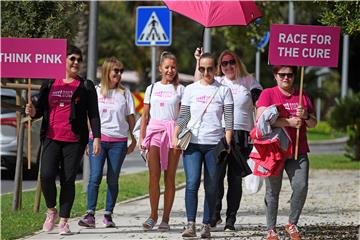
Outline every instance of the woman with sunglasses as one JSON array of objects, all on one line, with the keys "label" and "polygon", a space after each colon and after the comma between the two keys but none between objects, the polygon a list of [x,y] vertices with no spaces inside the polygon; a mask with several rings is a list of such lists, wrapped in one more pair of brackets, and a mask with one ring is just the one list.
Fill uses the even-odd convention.
[{"label": "woman with sunglasses", "polygon": [[[261,85],[248,73],[245,66],[238,56],[233,52],[225,49],[220,55],[218,59],[217,74],[215,80],[231,89],[234,101],[234,127],[233,144],[238,147],[244,161],[248,159],[252,146],[249,142],[249,133],[254,126],[254,105],[262,89]],[[238,163],[239,159],[235,159],[231,153],[230,155],[218,163],[218,188],[216,206],[211,222],[211,227],[216,227],[216,225],[222,222],[221,215],[222,203],[222,199],[224,195],[224,179],[227,171],[228,190],[227,188],[227,202],[226,221],[224,231],[235,231],[236,216],[239,208],[242,195],[242,188],[241,163]],[[199,59],[203,49],[198,48],[194,55],[196,59]]]},{"label": "woman with sunglasses", "polygon": [[[91,154],[89,155],[90,167],[90,175],[87,190],[87,212],[85,216],[79,220],[78,225],[86,227],[95,227],[95,213],[97,202],[99,188],[103,175],[103,169],[106,158],[107,164],[107,187],[106,202],[103,223],[105,227],[116,227],[112,219],[112,215],[119,191],[118,181],[122,165],[124,161],[126,154],[130,154],[136,146],[136,141],[132,133],[135,123],[135,119],[134,115],[135,111],[134,102],[130,90],[121,85],[121,77],[124,70],[123,64],[116,57],[106,58],[102,66],[102,75],[100,84],[96,87],[98,99],[101,124],[101,153],[95,156]],[[89,152],[93,152],[94,142],[92,135],[90,135],[89,145]],[[131,137],[131,143],[128,148],[128,137],[129,133]]]},{"label": "woman with sunglasses", "polygon": [[[78,76],[82,55],[81,50],[73,46],[68,46],[67,50],[66,67],[66,78],[47,81],[41,86],[38,103],[34,107],[30,104],[26,104],[26,113],[34,118],[43,117],[41,131],[41,137],[43,145],[43,150],[41,162],[41,171],[40,175],[42,191],[46,202],[47,210],[47,216],[43,226],[43,231],[50,231],[54,228],[56,219],[60,216],[59,231],[61,235],[72,234],[67,223],[75,197],[75,179],[89,138],[88,125],[88,119],[93,133],[94,141],[92,152],[93,155],[97,155],[100,150],[100,122],[97,97],[96,91],[92,81],[84,79]],[[60,179],[60,205],[59,214],[56,208],[57,189],[55,180],[59,172]]]},{"label": "woman with sunglasses", "polygon": [[[290,213],[288,223],[285,227],[286,232],[288,232],[291,239],[296,240],[300,239],[300,235],[297,226],[298,221],[306,199],[308,188],[308,184],[309,162],[307,154],[310,150],[307,141],[307,127],[312,128],[316,126],[317,122],[314,113],[313,106],[308,96],[305,93],[302,98],[302,105],[299,105],[299,91],[294,88],[294,81],[297,67],[291,66],[273,66],[273,76],[278,86],[266,89],[262,92],[257,103],[257,118],[259,118],[263,111],[268,107],[272,105],[283,105],[289,116],[288,118],[279,118],[271,126],[278,127],[284,127],[292,140],[294,153],[296,138],[296,134],[297,128],[300,128],[298,152],[299,154],[298,159],[290,158],[286,160],[284,168],[288,176],[292,190],[290,202]],[[279,197],[282,183],[283,171],[277,176],[270,176],[265,178],[266,187],[265,202],[267,226],[268,233],[267,240],[278,240],[279,238],[275,229],[278,209]]]},{"label": "woman with sunglasses", "polygon": [[[225,136],[228,146],[231,145],[233,122],[233,99],[230,88],[215,81],[214,77],[216,69],[214,57],[208,53],[203,53],[199,59],[198,70],[200,74],[200,80],[189,85],[185,89],[184,95],[174,137],[175,138],[182,129],[188,126],[192,127],[192,137],[189,146],[183,153],[183,162],[186,178],[185,204],[188,224],[182,235],[184,237],[196,237],[196,233],[195,222],[197,213],[198,199],[198,192],[201,180],[202,165],[204,165],[204,183],[205,193],[203,223],[201,231],[201,238],[208,238],[211,236],[210,231],[210,222],[215,209],[217,188],[217,162],[215,154],[215,148],[220,140]],[[223,114],[225,121],[225,135],[222,123],[222,118]]]},{"label": "woman with sunglasses", "polygon": [[170,227],[169,222],[170,214],[175,195],[175,175],[181,151],[174,149],[175,142],[172,141],[176,120],[178,116],[184,90],[184,86],[180,84],[177,69],[177,61],[175,55],[169,52],[162,52],[160,59],[159,69],[161,76],[161,80],[147,87],[144,100],[144,106],[141,123],[139,143],[140,151],[147,151],[146,157],[149,171],[149,194],[151,211],[150,216],[146,219],[142,225],[144,230],[150,230],[155,226],[158,219],[158,209],[160,194],[160,187],[159,183],[162,169],[164,172],[164,181],[165,185],[164,200],[164,207],[162,216],[162,220],[158,227],[158,231],[169,231]]}]

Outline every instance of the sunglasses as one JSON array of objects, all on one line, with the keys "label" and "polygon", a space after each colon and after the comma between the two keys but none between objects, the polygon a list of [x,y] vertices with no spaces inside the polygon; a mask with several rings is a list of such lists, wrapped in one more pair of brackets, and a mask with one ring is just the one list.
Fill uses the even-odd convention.
[{"label": "sunglasses", "polygon": [[222,61],[221,64],[222,67],[226,67],[228,64],[233,65],[237,64],[236,63],[236,62],[233,58],[232,60],[226,61]]},{"label": "sunglasses", "polygon": [[78,63],[81,63],[82,62],[82,58],[78,58],[74,56],[73,56],[69,58],[70,61],[75,62],[76,59]]},{"label": "sunglasses", "polygon": [[294,77],[294,73],[277,73],[278,76],[283,79],[283,78],[287,77],[288,78],[293,78]]},{"label": "sunglasses", "polygon": [[123,74],[124,70],[123,68],[119,69],[120,68],[114,68],[113,71],[117,74]]},{"label": "sunglasses", "polygon": [[200,73],[205,73],[206,70],[208,73],[212,73],[214,71],[214,67],[206,67],[208,68],[203,67],[199,67],[198,69]]}]

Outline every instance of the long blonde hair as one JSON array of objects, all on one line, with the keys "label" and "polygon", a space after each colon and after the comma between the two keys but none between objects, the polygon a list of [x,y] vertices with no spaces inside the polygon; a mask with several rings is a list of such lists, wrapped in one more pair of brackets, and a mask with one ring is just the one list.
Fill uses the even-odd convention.
[{"label": "long blonde hair", "polygon": [[[161,66],[165,60],[166,59],[171,59],[175,61],[176,63],[177,61],[176,56],[172,53],[167,51],[163,51],[160,56],[159,66]],[[178,71],[177,71],[175,76],[174,77],[173,81],[171,83],[174,85],[175,89],[176,89],[179,83],[179,78]]]},{"label": "long blonde hair", "polygon": [[[114,66],[118,66],[121,68],[125,67],[124,66],[122,62],[115,57],[109,57],[111,58],[106,58],[102,66],[102,73],[101,80],[100,85],[101,83],[101,87],[100,91],[101,95],[105,96],[107,95],[109,90],[110,90],[110,81],[111,81],[109,76],[111,71]],[[119,82],[117,86],[116,85],[116,90],[122,93],[123,95],[125,92],[125,87]]]},{"label": "long blonde hair", "polygon": [[247,70],[246,67],[237,54],[229,50],[224,50],[220,55],[218,59],[217,71],[217,75],[222,76],[224,75],[221,69],[221,63],[222,59],[225,55],[229,55],[233,57],[236,63],[235,71],[235,75],[236,79],[240,78],[241,77],[245,77],[250,75]]}]

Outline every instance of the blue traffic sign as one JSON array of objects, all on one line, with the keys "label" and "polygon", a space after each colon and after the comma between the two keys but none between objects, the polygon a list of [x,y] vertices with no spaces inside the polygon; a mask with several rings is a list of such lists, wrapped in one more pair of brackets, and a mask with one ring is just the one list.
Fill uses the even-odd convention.
[{"label": "blue traffic sign", "polygon": [[268,44],[270,37],[270,33],[271,32],[267,31],[262,39],[257,43],[256,48],[258,49],[262,49]]},{"label": "blue traffic sign", "polygon": [[171,12],[167,7],[163,6],[153,7],[146,6],[142,6],[137,8],[136,21],[135,44],[138,46],[167,46],[171,45],[171,29],[172,25],[171,18]]}]

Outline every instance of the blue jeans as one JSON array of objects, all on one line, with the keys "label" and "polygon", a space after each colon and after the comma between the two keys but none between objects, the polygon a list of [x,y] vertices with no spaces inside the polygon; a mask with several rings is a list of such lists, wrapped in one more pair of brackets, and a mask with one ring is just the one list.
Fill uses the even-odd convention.
[{"label": "blue jeans", "polygon": [[101,150],[99,154],[95,156],[91,154],[93,150],[93,142],[91,139],[89,142],[89,149],[90,173],[89,182],[87,190],[87,211],[94,213],[96,208],[99,186],[101,182],[103,174],[103,169],[106,158],[107,160],[107,186],[108,184],[106,199],[106,203],[105,214],[112,214],[116,201],[118,194],[118,180],[121,168],[127,152],[127,142],[101,142]]},{"label": "blue jeans", "polygon": [[198,200],[198,190],[200,185],[202,168],[202,164],[204,163],[204,186],[205,192],[203,224],[210,224],[211,217],[214,213],[216,201],[217,183],[217,168],[216,157],[214,154],[214,150],[217,145],[212,145],[194,144],[190,143],[188,147],[183,154],[183,166],[185,171],[186,181],[185,203],[186,207],[187,220],[195,222],[197,212]]}]

